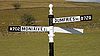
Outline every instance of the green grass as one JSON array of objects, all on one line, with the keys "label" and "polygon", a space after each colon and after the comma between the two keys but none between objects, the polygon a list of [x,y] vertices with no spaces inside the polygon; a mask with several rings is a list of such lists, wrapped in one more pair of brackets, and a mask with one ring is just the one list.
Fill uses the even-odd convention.
[{"label": "green grass", "polygon": [[44,55],[42,56],[47,56],[48,52],[47,53],[48,49],[47,51],[48,47],[48,42],[47,44],[48,40],[47,42],[47,36],[46,35],[48,34],[43,34],[43,35],[39,33],[35,34],[30,34],[32,35],[28,34],[30,35],[26,34],[25,35],[21,34],[15,34],[17,33],[14,34],[0,38],[0,55],[3,56],[39,56]]},{"label": "green grass", "polygon": [[[13,25],[18,25],[19,24],[20,26],[20,20],[24,14],[32,14],[36,20],[41,20],[45,22],[46,23],[40,22],[41,23],[37,23],[35,24],[42,25],[47,25],[48,20],[47,16],[48,17],[49,12],[47,11],[50,9],[43,7],[45,8],[38,7],[40,8],[33,8],[29,9],[31,8],[27,9],[23,9],[13,10],[15,9],[9,10],[1,10],[0,13],[0,18],[3,20],[0,20],[1,24],[1,26],[4,22],[6,26],[8,23],[10,26],[13,21]],[[100,9],[96,8],[98,9],[93,8],[95,9],[83,8],[75,8],[77,9],[69,8],[63,8],[55,7],[54,10],[55,17],[69,16],[81,15],[85,15],[86,13],[86,15],[91,14],[93,15],[93,21],[91,23],[93,22],[96,23],[94,22],[99,23],[100,21],[99,19],[100,15],[99,17],[100,12],[98,12]],[[81,23],[85,23],[84,24],[86,23],[82,22]],[[80,23],[80,22],[77,22],[79,23]],[[63,25],[65,25],[64,23]],[[38,12],[40,13],[37,13]]]},{"label": "green grass", "polygon": [[[21,24],[20,20],[24,14],[32,14],[37,21],[39,20],[44,22],[37,22],[34,24],[39,25],[43,25],[47,26],[48,24],[48,17],[47,19],[49,12],[48,13],[49,8],[47,7],[36,7],[28,8],[30,7],[22,8],[17,10],[11,9],[1,9],[4,7],[6,8],[6,6],[10,7],[12,3],[8,2],[7,4],[3,4],[6,2],[2,3],[0,3],[0,10],[0,56],[48,56],[48,37],[47,33],[15,33],[7,32],[7,27],[10,25],[21,25],[20,22]],[[74,27],[79,28],[83,28],[84,30],[84,34],[65,34],[55,33],[55,38],[54,36],[55,44],[55,56],[100,56],[100,40],[99,42],[100,32],[100,15],[98,14],[100,14],[99,10],[100,11],[99,4],[95,6],[90,6],[90,3],[89,6],[91,7],[82,7],[83,6],[88,6],[83,3],[81,5],[80,3],[81,7],[76,7],[77,6],[79,6],[79,3],[74,3],[70,2],[72,3],[64,3],[65,5],[63,6],[71,5],[68,7],[54,7],[54,13],[55,17],[69,16],[78,15],[92,14],[93,16],[93,20],[88,22],[79,22],[71,23],[55,24],[55,26],[65,27],[72,28]],[[26,2],[24,3],[23,1],[23,6],[27,5],[27,3]],[[33,7],[34,5],[32,3],[30,4],[28,4],[28,6],[32,5]],[[91,4],[92,5],[95,3]],[[47,4],[46,6],[48,6]]]},{"label": "green grass", "polygon": [[58,36],[54,38],[57,38],[55,39],[56,43],[55,41],[56,45],[55,43],[56,47],[55,45],[56,51],[56,56],[99,56],[100,54],[99,55],[100,49],[99,51],[100,47],[99,49],[100,43],[99,45],[100,42],[98,37],[100,36],[99,33],[94,34],[96,33],[91,33],[87,34],[79,35],[74,35],[62,34],[60,37],[59,34],[55,36]]},{"label": "green grass", "polygon": [[[0,55],[3,56],[47,56],[48,54],[48,38],[47,34],[43,33],[28,33],[30,34],[26,33],[27,34],[23,33],[22,34],[20,33],[14,33],[12,34],[11,32],[11,35],[0,37]],[[86,33],[85,31],[85,34],[78,35],[72,34],[74,35],[70,34],[60,34],[56,33],[54,38],[55,42],[55,56],[96,56],[94,55],[99,56],[100,54],[99,55],[100,50],[99,45],[100,47],[100,42],[99,40],[100,34],[99,34],[100,32],[96,33],[97,32],[91,33]]]}]

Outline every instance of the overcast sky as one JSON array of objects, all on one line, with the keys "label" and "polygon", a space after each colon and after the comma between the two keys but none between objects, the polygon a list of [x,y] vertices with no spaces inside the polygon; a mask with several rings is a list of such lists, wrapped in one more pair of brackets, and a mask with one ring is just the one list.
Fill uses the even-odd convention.
[{"label": "overcast sky", "polygon": [[65,0],[68,1],[73,1],[84,2],[100,2],[100,0]]}]

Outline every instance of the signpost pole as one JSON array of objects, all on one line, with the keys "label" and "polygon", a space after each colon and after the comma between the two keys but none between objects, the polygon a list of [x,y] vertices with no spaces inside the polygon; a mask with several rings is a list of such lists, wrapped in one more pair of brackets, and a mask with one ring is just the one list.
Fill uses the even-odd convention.
[{"label": "signpost pole", "polygon": [[50,7],[48,18],[49,24],[48,22],[49,27],[37,26],[9,26],[8,29],[9,32],[48,32],[49,42],[49,50],[48,48],[49,52],[49,56],[54,56],[54,38],[53,40],[54,34],[55,32],[64,33],[77,34],[83,33],[83,29],[69,28],[65,29],[67,28],[55,27],[54,28],[54,24],[57,23],[71,22],[85,21],[89,21],[92,20],[92,15],[85,15],[79,16],[75,16],[71,17],[73,16],[69,17],[55,18],[54,19],[53,10],[53,4],[49,4],[49,9]]},{"label": "signpost pole", "polygon": [[53,5],[51,4],[49,4],[49,8],[50,8],[48,17],[49,19],[49,24],[48,22],[50,29],[48,33],[49,41],[49,56],[54,56],[54,39],[53,41],[54,33],[54,29],[53,24],[54,26],[53,21],[54,16],[53,13]]}]

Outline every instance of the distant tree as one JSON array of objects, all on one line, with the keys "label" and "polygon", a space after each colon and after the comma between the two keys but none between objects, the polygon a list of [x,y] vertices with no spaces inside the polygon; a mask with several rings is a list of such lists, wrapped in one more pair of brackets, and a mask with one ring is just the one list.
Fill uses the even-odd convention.
[{"label": "distant tree", "polygon": [[21,25],[30,26],[30,25],[34,25],[35,24],[35,20],[34,16],[28,14],[24,14],[21,19]]},{"label": "distant tree", "polygon": [[14,9],[20,9],[21,5],[19,2],[17,2],[13,4]]}]

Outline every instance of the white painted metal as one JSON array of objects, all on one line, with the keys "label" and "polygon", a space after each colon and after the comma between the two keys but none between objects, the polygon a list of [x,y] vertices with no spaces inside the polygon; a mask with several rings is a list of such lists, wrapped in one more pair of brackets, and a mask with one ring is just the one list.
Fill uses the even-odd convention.
[{"label": "white painted metal", "polygon": [[77,34],[83,33],[83,29],[71,28],[64,28],[51,26],[21,26],[21,31],[24,32],[49,32],[48,36],[50,37],[50,41],[51,42],[54,40],[51,40],[53,37],[55,32],[56,33],[64,33]]},{"label": "white painted metal", "polygon": [[21,26],[21,31],[26,32],[48,32],[49,31],[49,27],[41,26]]},{"label": "white painted metal", "polygon": [[54,36],[54,27],[53,26],[49,26],[49,35],[48,33],[49,38],[49,42],[54,42],[53,38]]},{"label": "white painted metal", "polygon": [[83,29],[73,28],[66,28],[54,27],[54,32],[60,33],[64,33],[75,34],[79,34],[83,33]]},{"label": "white painted metal", "polygon": [[53,23],[59,23],[72,22],[76,22],[81,21],[80,18],[80,16],[72,16],[70,17],[65,17],[57,18],[53,18]]},{"label": "white painted metal", "polygon": [[49,15],[53,15],[53,4],[49,4],[50,11],[49,9]]},{"label": "white painted metal", "polygon": [[[53,26],[49,26],[49,35],[48,33],[49,38],[49,42],[54,42],[53,38],[54,36],[54,27]],[[49,15],[53,15],[53,4],[49,4],[49,9],[50,7],[49,14]]]},{"label": "white painted metal", "polygon": [[[54,34],[55,32],[62,33],[67,33],[74,34],[72,33],[77,34],[83,33],[83,29],[71,28],[65,28],[55,27],[52,25],[47,26],[49,27],[41,26],[9,26],[9,31],[14,32],[22,32],[20,31],[25,32],[48,32],[49,39],[49,43],[52,44],[53,44],[54,40],[53,41],[53,37],[56,36]],[[53,18],[53,23],[58,23],[71,22],[75,22],[80,21],[80,16],[75,16],[71,17],[67,17],[57,18]],[[52,17],[53,13],[53,6],[51,3],[49,6],[50,10],[49,11],[49,15],[51,15]],[[50,54],[52,53],[53,54],[52,51],[53,53],[53,45],[52,46],[51,44],[52,48],[50,46],[51,50]],[[90,17],[89,19],[91,19]],[[83,18],[84,20],[84,17]],[[88,19],[87,18],[87,20],[88,20]],[[52,23],[52,22],[51,21],[51,23]],[[53,56],[54,55],[52,55],[52,56]],[[50,55],[50,56],[51,56],[51,55]]]}]

